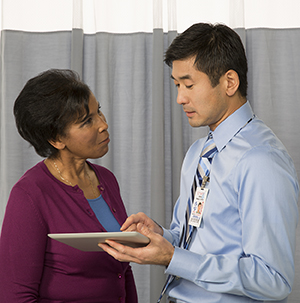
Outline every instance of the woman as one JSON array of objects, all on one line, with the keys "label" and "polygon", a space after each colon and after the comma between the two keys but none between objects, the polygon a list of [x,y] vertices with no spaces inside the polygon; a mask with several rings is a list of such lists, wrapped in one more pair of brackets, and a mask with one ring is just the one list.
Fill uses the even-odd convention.
[{"label": "woman", "polygon": [[108,151],[109,138],[108,127],[104,116],[100,110],[99,104],[87,85],[81,82],[77,75],[69,70],[49,70],[28,81],[15,102],[14,113],[18,130],[21,136],[33,146],[38,154],[46,159],[28,170],[15,185],[11,191],[4,218],[0,241],[0,302],[82,302],[86,303],[99,302],[121,302],[134,303],[138,301],[133,275],[129,264],[117,261],[104,252],[84,252],[49,238],[47,234],[54,233],[119,231],[127,216],[120,194],[118,184],[113,174],[105,168],[85,161],[89,158],[95,159],[104,156]]}]

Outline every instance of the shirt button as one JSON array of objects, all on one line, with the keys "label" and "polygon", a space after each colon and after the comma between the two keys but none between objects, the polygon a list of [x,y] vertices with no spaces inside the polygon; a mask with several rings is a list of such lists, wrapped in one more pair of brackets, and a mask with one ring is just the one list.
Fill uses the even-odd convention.
[{"label": "shirt button", "polygon": [[101,186],[100,189],[102,191],[105,189]]},{"label": "shirt button", "polygon": [[120,280],[122,277],[122,276],[119,272],[118,277]]},{"label": "shirt button", "polygon": [[113,207],[112,210],[115,214],[116,210],[115,207],[114,209]]}]

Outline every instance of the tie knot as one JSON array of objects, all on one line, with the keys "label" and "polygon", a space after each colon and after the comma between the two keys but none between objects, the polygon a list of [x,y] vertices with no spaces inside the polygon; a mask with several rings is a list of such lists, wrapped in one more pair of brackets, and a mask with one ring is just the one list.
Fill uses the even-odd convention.
[{"label": "tie knot", "polygon": [[217,150],[216,145],[212,136],[212,135],[211,131],[208,136],[208,138],[204,146],[200,156],[203,157],[208,158],[212,158],[216,152]]},{"label": "tie knot", "polygon": [[212,158],[217,151],[216,145],[213,141],[211,144],[204,148],[204,149],[201,154],[201,157],[208,158]]}]

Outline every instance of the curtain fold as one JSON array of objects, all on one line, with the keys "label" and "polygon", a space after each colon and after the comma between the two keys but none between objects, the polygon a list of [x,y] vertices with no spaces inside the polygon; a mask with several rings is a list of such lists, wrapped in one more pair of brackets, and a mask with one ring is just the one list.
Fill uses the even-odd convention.
[{"label": "curtain fold", "polygon": [[[181,164],[186,151],[195,140],[207,134],[208,128],[192,129],[181,108],[176,102],[176,90],[171,79],[171,70],[163,62],[164,53],[177,34],[196,21],[222,22],[234,27],[241,37],[246,49],[249,65],[248,79],[249,83],[248,98],[256,114],[265,121],[285,144],[295,163],[298,174],[300,174],[299,137],[300,122],[298,116],[300,101],[299,73],[300,69],[299,49],[300,33],[299,7],[298,0],[288,0],[282,6],[280,1],[268,1],[269,7],[262,6],[258,0],[190,0],[189,6],[185,0],[157,0],[149,1],[131,0],[119,1],[67,0],[37,1],[8,0],[1,0],[0,21],[1,28],[0,99],[0,227],[10,190],[25,171],[42,159],[34,151],[17,133],[12,112],[14,100],[28,79],[49,68],[71,68],[78,72],[96,96],[108,121],[111,140],[109,153],[101,159],[93,161],[113,171],[119,181],[121,192],[128,214],[142,211],[167,228],[172,220],[172,210],[178,196]],[[133,265],[140,303],[156,302],[165,279],[163,267]],[[298,244],[296,254],[296,276],[293,291],[288,301],[296,303],[300,295],[300,248]],[[265,13],[273,26],[276,17],[284,28],[268,28],[268,24],[257,18],[257,6],[262,9],[259,14]],[[271,15],[270,4],[281,8],[282,19]],[[296,238],[300,241],[300,227]],[[15,14],[16,8],[23,9]]]},{"label": "curtain fold", "polygon": [[[164,81],[164,68],[161,62],[163,61],[164,53],[164,34],[162,29],[154,29],[153,36],[153,42],[152,85],[152,124],[151,147],[151,201],[151,209],[150,213],[152,218],[157,222],[165,226],[165,205],[164,201],[165,195],[165,166],[164,161],[165,157],[164,144],[164,119],[165,115],[164,106],[164,91],[163,87]],[[163,283],[164,285],[163,267],[152,266],[150,272],[150,302],[154,302],[158,299]]]},{"label": "curtain fold", "polygon": [[84,37],[83,31],[84,30],[75,28],[72,30],[71,43],[71,63],[70,68],[78,73],[82,79],[83,73],[83,53],[84,41],[83,43]]}]

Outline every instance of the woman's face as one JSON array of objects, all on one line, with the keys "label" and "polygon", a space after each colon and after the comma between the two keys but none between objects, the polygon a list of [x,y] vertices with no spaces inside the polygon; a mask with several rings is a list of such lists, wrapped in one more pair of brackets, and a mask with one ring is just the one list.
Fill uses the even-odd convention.
[{"label": "woman's face", "polygon": [[108,145],[110,141],[109,136],[108,130],[108,125],[104,116],[100,110],[99,105],[94,95],[91,93],[89,100],[89,115],[85,117],[84,121],[78,121],[73,123],[67,128],[66,135],[60,138],[60,142],[62,143],[64,148],[60,149],[60,152],[67,156],[79,159],[85,159],[90,158],[94,159],[99,158],[105,155],[108,151]]}]

